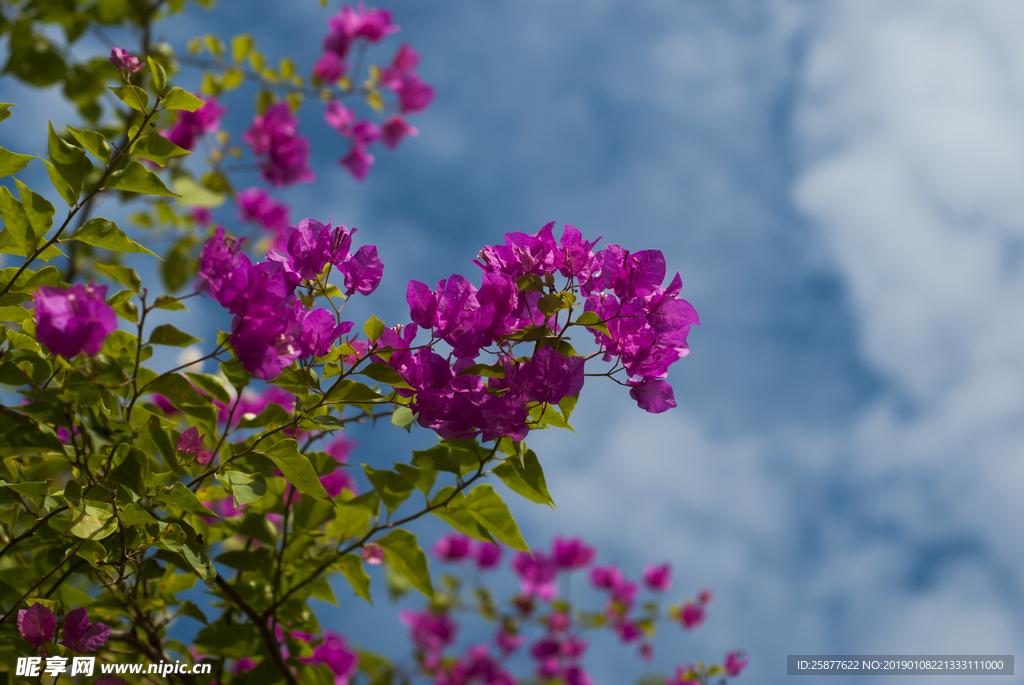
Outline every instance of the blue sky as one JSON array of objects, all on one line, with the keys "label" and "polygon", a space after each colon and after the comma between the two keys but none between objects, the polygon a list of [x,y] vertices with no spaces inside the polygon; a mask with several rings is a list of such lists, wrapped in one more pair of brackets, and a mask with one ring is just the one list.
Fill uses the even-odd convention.
[{"label": "blue sky", "polygon": [[[405,319],[404,288],[409,277],[432,283],[454,272],[474,273],[469,258],[507,231],[534,231],[552,219],[634,249],[662,248],[703,322],[691,335],[692,352],[670,375],[680,407],[667,415],[645,416],[616,385],[589,384],[570,433],[531,436],[559,508],[514,507],[529,540],[543,545],[555,534],[580,534],[635,574],[649,561],[672,560],[680,594],[710,586],[717,594],[705,629],[658,638],[658,668],[743,647],[753,657],[744,681],[783,683],[786,654],[1004,654],[1018,652],[1024,635],[1021,535],[1024,426],[1024,271],[1024,8],[1010,1],[888,0],[739,2],[703,0],[453,2],[396,0],[390,4],[402,33],[422,54],[421,74],[439,90],[434,107],[414,122],[422,132],[395,153],[381,152],[368,182],[358,186],[336,164],[345,143],[323,125],[315,105],[306,106],[301,131],[312,137],[318,183],[279,194],[293,204],[293,217],[326,218],[360,228],[360,240],[377,244],[387,271],[371,309],[391,324]],[[301,3],[225,2],[213,13],[193,11],[167,35],[252,32],[269,55],[292,54],[307,66],[315,59],[328,12],[309,0]],[[592,654],[591,665],[602,683],[624,682],[641,669],[624,648]],[[332,614],[342,632],[369,625],[386,650],[388,625],[343,592],[344,611]],[[424,432],[379,443],[361,435],[366,450],[431,442]],[[19,114],[44,113],[54,96],[26,92]],[[229,102],[234,131],[248,124],[247,101]]]}]

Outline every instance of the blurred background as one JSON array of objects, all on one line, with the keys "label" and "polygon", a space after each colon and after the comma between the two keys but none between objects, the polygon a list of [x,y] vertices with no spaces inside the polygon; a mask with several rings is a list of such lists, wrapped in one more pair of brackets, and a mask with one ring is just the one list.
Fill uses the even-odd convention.
[{"label": "blurred background", "polygon": [[[572,421],[579,433],[536,432],[528,439],[543,463],[558,511],[509,498],[528,542],[543,548],[555,534],[581,536],[635,577],[647,562],[672,561],[679,600],[706,586],[715,592],[705,627],[691,633],[663,627],[654,665],[643,665],[628,647],[592,648],[587,664],[598,683],[629,683],[640,673],[745,649],[752,660],[741,682],[783,683],[787,654],[1013,654],[1023,643],[1024,475],[1024,5],[1010,0],[851,0],[846,2],[691,0],[513,0],[492,1],[389,0],[402,31],[371,54],[384,63],[402,40],[422,52],[421,75],[438,89],[432,109],[412,121],[422,132],[392,154],[379,149],[370,179],[359,185],[337,164],[348,143],[324,124],[318,103],[306,103],[299,132],[312,138],[317,183],[274,193],[292,205],[292,219],[311,217],[359,227],[358,244],[375,243],[386,268],[382,288],[362,306],[391,324],[408,321],[403,292],[410,277],[430,284],[455,272],[477,276],[469,260],[508,231],[534,232],[551,219],[632,249],[661,249],[702,319],[690,336],[692,352],[669,375],[680,407],[658,417],[643,413],[620,386],[591,379]],[[192,35],[251,33],[272,60],[290,53],[308,70],[338,3],[223,0],[212,13],[195,8],[163,27],[180,52]],[[371,610],[340,581],[341,609],[324,611],[321,621],[365,646],[398,656],[407,644],[383,595]],[[58,92],[28,90],[4,78],[2,99],[23,104],[0,130],[0,143],[21,152],[44,149],[45,129],[15,141],[12,124],[61,119]],[[421,428],[412,433],[353,430],[361,445],[352,460],[387,464],[434,440]],[[222,100],[231,108],[224,125],[237,136],[252,117],[251,90]],[[211,341],[219,307],[209,302],[191,309]],[[924,682],[923,678],[859,677],[864,684]],[[427,541],[444,529],[431,524],[412,529]],[[235,210],[225,207],[214,216],[230,228]]]}]

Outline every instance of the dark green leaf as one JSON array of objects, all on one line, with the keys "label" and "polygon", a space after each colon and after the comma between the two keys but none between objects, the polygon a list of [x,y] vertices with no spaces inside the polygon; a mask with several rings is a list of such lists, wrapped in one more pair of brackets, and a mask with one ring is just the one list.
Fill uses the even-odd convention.
[{"label": "dark green leaf", "polygon": [[158,521],[143,508],[135,503],[127,504],[123,509],[121,517],[124,524],[128,526],[150,524]]},{"label": "dark green leaf", "polygon": [[165,109],[172,110],[185,110],[191,112],[196,111],[204,105],[205,101],[178,87],[174,87],[170,91],[162,100],[162,104]]},{"label": "dark green leaf", "polygon": [[208,624],[208,621],[205,615],[193,602],[186,600],[179,607],[176,616],[186,616],[194,619],[204,624]]},{"label": "dark green leaf", "polygon": [[554,510],[555,505],[548,491],[543,472],[536,455],[532,450],[528,450],[525,454],[522,465],[517,458],[508,458],[492,470],[513,491],[534,502],[548,505]]},{"label": "dark green leaf", "polygon": [[225,382],[221,377],[210,374],[200,373],[192,373],[186,372],[185,375],[193,384],[211,396],[227,405],[231,405],[232,399]]},{"label": "dark green leaf", "polygon": [[[450,486],[442,487],[430,502],[435,508],[430,512],[446,522],[454,529],[481,541],[494,542],[493,538],[489,532],[477,522],[464,506],[466,498],[461,492],[456,492],[454,487]],[[444,506],[439,506],[444,502],[449,502]]]},{"label": "dark green leaf", "polygon": [[68,129],[71,133],[84,149],[88,151],[106,164],[110,161],[112,154],[112,149],[104,136],[98,132],[85,130],[79,130],[69,126]]},{"label": "dark green leaf", "polygon": [[12,175],[25,168],[29,162],[33,159],[33,155],[25,155],[14,153],[0,147],[0,178]]},{"label": "dark green leaf", "polygon": [[378,493],[389,512],[393,512],[403,502],[408,498],[415,486],[396,472],[373,469],[364,463],[363,467],[368,478]]},{"label": "dark green leaf", "polygon": [[110,474],[110,478],[114,483],[121,484],[140,496],[145,496],[147,492],[147,480],[151,472],[151,465],[148,455],[137,447],[123,445],[117,449],[119,453],[124,453],[122,460],[113,470]]},{"label": "dark green leaf", "polygon": [[11,483],[0,480],[0,488],[7,488],[31,498],[35,499],[41,497],[47,493],[50,481]]},{"label": "dark green leaf", "polygon": [[186,347],[201,340],[181,331],[169,324],[164,324],[154,328],[150,336],[149,343],[168,346]]},{"label": "dark green leaf", "polygon": [[131,160],[126,168],[111,175],[107,187],[135,193],[175,197],[180,197],[168,189],[157,175],[147,169],[136,160]]},{"label": "dark green leaf", "polygon": [[[19,180],[15,179],[22,202],[22,207],[34,233],[35,240],[42,239],[52,226],[55,209],[46,199],[32,191]],[[35,242],[31,245],[35,248]]]},{"label": "dark green leaf", "polygon": [[180,553],[192,567],[198,575],[210,589],[216,589],[216,569],[206,554],[200,549],[192,543],[188,543],[181,548]]},{"label": "dark green leaf", "polygon": [[485,484],[475,487],[466,498],[464,505],[469,512],[477,521],[502,542],[517,550],[530,552],[508,508],[490,484]]},{"label": "dark green leaf", "polygon": [[361,403],[372,402],[385,399],[384,397],[367,386],[361,383],[348,379],[344,379],[335,384],[329,391],[326,399],[331,403]]},{"label": "dark green leaf", "polygon": [[165,489],[155,496],[154,499],[168,503],[178,507],[190,513],[202,516],[213,517],[217,516],[214,512],[209,509],[198,499],[194,493],[181,482],[175,482],[172,488]]},{"label": "dark green leaf", "polygon": [[413,587],[432,599],[434,594],[426,558],[414,535],[403,529],[397,529],[375,541],[386,553],[386,560],[392,567],[397,568]]},{"label": "dark green leaf", "polygon": [[350,583],[356,595],[366,600],[372,605],[372,601],[369,589],[370,585],[370,578],[363,568],[362,560],[359,556],[352,554],[347,554],[342,557],[338,563],[338,568]]},{"label": "dark green leaf", "polygon": [[112,222],[104,218],[98,217],[91,219],[81,226],[69,240],[76,240],[97,247],[114,251],[146,253],[155,256],[159,256],[132,240]]},{"label": "dark green leaf", "polygon": [[0,215],[5,225],[4,233],[8,237],[8,244],[0,248],[3,252],[20,256],[27,256],[34,251],[36,237],[32,227],[21,201],[16,199],[6,186],[0,186]]},{"label": "dark green leaf", "polygon": [[437,472],[429,469],[421,469],[401,463],[395,463],[395,470],[424,494],[429,496],[430,491],[437,477]]},{"label": "dark green leaf", "polygon": [[298,451],[297,441],[293,439],[284,439],[268,449],[265,453],[278,467],[282,472],[287,480],[300,491],[317,499],[326,500],[330,499],[319,479],[309,459]]}]

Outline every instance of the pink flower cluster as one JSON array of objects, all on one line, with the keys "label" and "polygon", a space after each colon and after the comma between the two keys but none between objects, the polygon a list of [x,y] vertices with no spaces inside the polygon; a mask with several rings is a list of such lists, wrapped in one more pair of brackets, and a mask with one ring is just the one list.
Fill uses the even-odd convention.
[{"label": "pink flower cluster", "polygon": [[352,322],[337,322],[333,313],[323,309],[307,310],[293,293],[304,279],[315,281],[328,263],[337,266],[344,275],[348,296],[355,292],[365,295],[373,293],[380,281],[384,269],[373,246],[365,246],[350,254],[352,232],[341,226],[334,228],[306,218],[295,228],[285,227],[277,243],[284,253],[272,251],[265,262],[252,264],[246,255],[240,253],[242,242],[226,237],[221,226],[200,252],[200,288],[208,287],[212,297],[235,316],[229,341],[244,368],[260,379],[276,378],[284,368],[300,357],[323,356],[329,352],[334,341],[353,327]]},{"label": "pink flower cluster", "polygon": [[277,237],[282,229],[290,224],[290,209],[288,205],[274,200],[265,189],[252,187],[241,192],[235,197],[239,210],[238,219],[241,221],[254,223]]},{"label": "pink flower cluster", "polygon": [[457,562],[472,559],[479,570],[484,571],[493,570],[500,565],[503,554],[503,548],[498,544],[487,542],[475,542],[468,536],[456,533],[451,533],[440,538],[431,549],[432,554],[441,561],[446,563]]},{"label": "pink flower cluster", "polygon": [[281,187],[303,182],[312,182],[316,177],[308,165],[311,150],[309,140],[298,133],[298,118],[294,117],[287,102],[279,102],[269,106],[262,114],[257,115],[249,129],[242,133],[242,139],[251,146],[254,155],[261,158],[259,164],[262,174],[262,178],[275,187]]},{"label": "pink flower cluster", "polygon": [[70,360],[81,352],[91,355],[98,354],[107,336],[117,328],[116,316],[113,309],[105,300],[107,286],[76,284],[65,290],[58,287],[41,286],[35,295],[35,319],[37,339],[51,351]]},{"label": "pink flower cluster", "polygon": [[[80,608],[65,614],[61,622],[63,629],[61,645],[74,652],[85,653],[96,651],[106,643],[111,631],[111,627],[101,623],[90,623],[85,608]],[[55,641],[57,632],[57,618],[51,610],[42,604],[37,603],[17,612],[17,628],[20,635],[36,650],[42,651],[45,643]]]},{"label": "pink flower cluster", "polygon": [[111,50],[110,61],[125,76],[143,69],[145,65],[141,63],[138,57],[132,56],[126,49],[116,47]]},{"label": "pink flower cluster", "polygon": [[171,130],[163,135],[172,142],[184,149],[190,151],[194,150],[200,136],[217,131],[220,127],[220,120],[227,111],[227,107],[219,106],[215,99],[210,99],[201,107],[193,112],[183,110],[179,112],[177,122]]}]

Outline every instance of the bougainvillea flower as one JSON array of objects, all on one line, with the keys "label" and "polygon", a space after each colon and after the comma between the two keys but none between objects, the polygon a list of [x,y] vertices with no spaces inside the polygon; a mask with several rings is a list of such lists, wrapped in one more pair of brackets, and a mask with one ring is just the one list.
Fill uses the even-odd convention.
[{"label": "bougainvillea flower", "polygon": [[399,78],[397,84],[392,87],[398,97],[400,111],[404,114],[411,114],[420,113],[426,110],[434,99],[436,92],[432,86],[425,82],[415,73],[407,73]]},{"label": "bougainvillea flower", "polygon": [[516,652],[526,640],[525,636],[521,634],[514,634],[507,631],[503,628],[500,628],[495,635],[495,644],[504,655],[508,656]]},{"label": "bougainvillea flower", "polygon": [[677,406],[674,397],[674,393],[670,384],[663,380],[652,378],[644,378],[640,380],[629,379],[628,384],[633,386],[630,391],[630,396],[637,402],[639,407],[650,413],[661,413]]},{"label": "bougainvillea flower", "polygon": [[429,652],[437,652],[454,643],[458,626],[450,617],[447,612],[426,609],[422,611],[403,610],[399,615],[399,620],[410,629],[410,639],[415,646]]},{"label": "bougainvillea flower", "polygon": [[324,84],[332,84],[340,79],[347,71],[349,67],[348,63],[344,61],[334,51],[325,51],[315,63],[312,72],[314,77]]},{"label": "bougainvillea flower", "polygon": [[701,685],[700,680],[695,671],[694,665],[691,664],[685,667],[681,666],[677,667],[673,677],[666,681],[666,685]]},{"label": "bougainvillea flower", "polygon": [[540,552],[535,552],[532,556],[524,552],[517,552],[512,561],[512,569],[519,578],[521,593],[528,596],[536,596],[544,601],[550,601],[555,597],[557,590],[554,582],[558,572],[558,568],[554,559]]},{"label": "bougainvillea flower", "polygon": [[407,72],[415,70],[419,63],[420,59],[420,54],[407,43],[402,43],[396,51],[393,57],[390,65],[392,68],[402,72]]},{"label": "bougainvillea flower", "polygon": [[355,111],[347,108],[338,100],[331,100],[325,105],[324,116],[325,122],[344,136],[348,136],[352,134],[352,128],[355,121],[356,115]]},{"label": "bougainvillea flower", "polygon": [[76,284],[65,290],[57,287],[41,286],[35,296],[35,318],[37,339],[52,352],[69,359],[81,352],[91,355],[98,354],[106,337],[117,328],[116,316],[113,309],[105,300],[107,286]]},{"label": "bougainvillea flower", "polygon": [[254,154],[258,156],[266,156],[259,164],[262,171],[262,177],[277,188],[300,182],[312,182],[316,177],[307,165],[311,151],[308,139],[297,133],[298,119],[294,117],[287,102],[279,102],[268,107],[263,114],[257,115],[249,129],[242,133],[242,139],[251,146]]},{"label": "bougainvillea flower", "polygon": [[705,609],[700,605],[687,602],[682,608],[680,612],[680,621],[683,627],[688,630],[695,628],[702,624],[705,619]]},{"label": "bougainvillea flower", "polygon": [[96,651],[105,644],[111,632],[111,627],[101,623],[89,623],[85,608],[81,608],[72,611],[65,615],[63,621],[64,627],[62,645],[75,652],[84,653]]},{"label": "bougainvillea flower", "polygon": [[202,465],[208,464],[213,459],[213,452],[203,449],[204,443],[204,436],[200,435],[196,427],[190,427],[183,432],[180,436],[177,445],[177,449],[187,455],[191,455],[195,463]]},{"label": "bougainvillea flower", "polygon": [[145,65],[140,63],[139,58],[131,55],[127,50],[115,47],[111,50],[110,60],[121,72],[133,73],[142,69]]},{"label": "bougainvillea flower", "polygon": [[18,610],[17,621],[17,627],[19,634],[37,650],[41,650],[44,643],[52,641],[56,628],[56,618],[51,610],[39,603],[31,605],[28,609]]},{"label": "bougainvillea flower", "polygon": [[220,107],[215,99],[210,99],[201,107],[193,112],[181,110],[176,124],[170,131],[164,134],[166,138],[180,147],[190,151],[194,150],[200,136],[217,131],[220,127],[220,119],[227,111],[227,107]]},{"label": "bougainvillea flower", "polygon": [[[347,685],[355,674],[358,666],[359,658],[358,654],[348,648],[345,637],[331,631],[323,631],[323,643],[314,648],[312,657],[300,657],[299,661],[306,663],[327,665],[335,675],[335,685]],[[293,637],[301,634],[292,633]]]},{"label": "bougainvillea flower", "polygon": [[375,159],[374,155],[368,153],[364,147],[353,141],[353,144],[347,154],[340,159],[339,164],[348,170],[351,175],[358,181],[363,181],[367,177]]},{"label": "bougainvillea flower", "polygon": [[354,254],[339,265],[344,275],[344,282],[347,296],[357,292],[364,296],[372,294],[378,286],[382,278],[384,266],[377,254],[376,246],[368,245],[359,248]]},{"label": "bougainvillea flower", "polygon": [[236,200],[239,210],[239,220],[253,222],[270,231],[277,231],[290,224],[290,209],[287,204],[275,201],[264,188],[252,187],[238,193]]},{"label": "bougainvillea flower", "polygon": [[431,548],[431,553],[442,562],[452,562],[461,561],[469,557],[472,552],[471,540],[468,536],[455,533],[451,533],[439,539]]},{"label": "bougainvillea flower", "polygon": [[503,547],[497,544],[488,542],[477,542],[474,558],[477,568],[481,570],[491,570],[499,566],[504,552]]},{"label": "bougainvillea flower", "polygon": [[734,677],[738,676],[749,662],[749,658],[744,658],[744,652],[740,651],[734,651],[727,654],[724,661],[723,666],[726,672],[730,677]]},{"label": "bougainvillea flower", "polygon": [[625,581],[623,574],[619,569],[613,566],[599,566],[591,569],[590,576],[590,582],[595,588],[605,590],[614,590],[620,587]]},{"label": "bougainvillea flower", "polygon": [[381,138],[381,129],[373,122],[369,120],[362,120],[353,125],[351,131],[351,135],[354,141],[361,146],[368,147]]},{"label": "bougainvillea flower", "polygon": [[653,591],[663,591],[668,590],[671,586],[671,565],[668,563],[658,565],[651,565],[644,569],[642,576],[644,584],[647,588]]},{"label": "bougainvillea flower", "polygon": [[552,545],[552,556],[559,569],[566,570],[575,570],[583,568],[590,564],[596,556],[596,549],[586,544],[579,538],[571,538],[566,540],[556,535]]},{"label": "bougainvillea flower", "polygon": [[[325,309],[316,309],[303,319],[301,336],[302,356],[314,356],[319,357],[327,355],[330,351],[332,345],[338,336],[346,332],[342,327],[337,325],[334,314]],[[349,330],[351,329],[351,322],[345,322]]]},{"label": "bougainvillea flower", "polygon": [[384,550],[376,544],[369,543],[362,549],[362,557],[365,562],[372,565],[378,565],[383,562],[385,555]]}]

